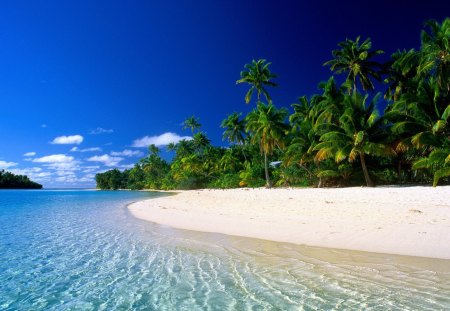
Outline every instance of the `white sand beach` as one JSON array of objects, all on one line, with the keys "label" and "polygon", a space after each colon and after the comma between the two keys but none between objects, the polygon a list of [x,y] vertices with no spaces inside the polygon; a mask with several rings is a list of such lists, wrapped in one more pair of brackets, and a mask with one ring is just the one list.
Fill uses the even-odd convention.
[{"label": "white sand beach", "polygon": [[405,255],[450,259],[450,185],[436,188],[415,186],[413,187],[384,187],[370,188],[360,187],[332,189],[295,189],[291,188],[279,189],[249,189],[177,191],[175,195],[146,200],[128,205],[132,214],[139,218],[176,228],[248,237],[315,246]]}]

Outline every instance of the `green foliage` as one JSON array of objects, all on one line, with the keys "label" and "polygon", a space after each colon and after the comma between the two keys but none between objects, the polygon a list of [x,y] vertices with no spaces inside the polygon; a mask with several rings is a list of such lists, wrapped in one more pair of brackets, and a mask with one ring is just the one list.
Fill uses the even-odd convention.
[{"label": "green foliage", "polygon": [[201,124],[199,123],[199,119],[194,116],[192,116],[188,118],[183,122],[183,129],[190,129],[193,134],[195,130],[199,130],[201,128]]},{"label": "green foliage", "polygon": [[245,64],[245,70],[240,72],[241,79],[237,80],[236,84],[246,83],[250,85],[250,89],[248,91],[245,96],[245,101],[247,105],[251,100],[252,96],[255,91],[257,92],[257,105],[260,101],[261,95],[262,93],[264,95],[268,103],[272,102],[271,98],[266,88],[268,86],[274,87],[277,86],[275,82],[270,81],[277,76],[269,71],[269,66],[271,65],[270,61],[269,63],[264,59],[260,59],[257,61],[253,60],[250,64]]},{"label": "green foliage", "polygon": [[251,142],[255,144],[259,144],[261,152],[264,154],[264,159],[266,182],[266,187],[271,187],[271,183],[269,175],[268,161],[268,157],[273,154],[275,148],[283,149],[285,146],[285,138],[290,128],[285,122],[288,112],[285,108],[278,109],[272,104],[266,105],[262,103],[258,103],[256,108],[249,113],[246,118],[247,123],[246,130],[251,133]]},{"label": "green foliage", "polygon": [[259,187],[263,186],[267,183],[266,182],[264,178],[264,166],[258,163],[253,164],[253,165],[249,162],[247,162],[244,167],[244,168],[239,174],[240,181],[239,185],[242,187]]},{"label": "green foliage", "polygon": [[[340,49],[333,51],[333,59],[325,63],[337,74],[346,74],[346,81],[340,86],[333,77],[319,84],[320,93],[301,97],[292,105],[293,113],[288,116],[288,110],[274,106],[267,88],[277,85],[272,81],[276,76],[268,70],[271,63],[261,59],[246,65],[237,84],[244,83],[251,85],[244,100],[249,103],[256,92],[256,106],[244,119],[238,111],[230,114],[222,121],[223,139],[230,143],[230,148],[214,147],[205,133],[201,131],[198,119],[192,116],[183,123],[183,128],[192,130],[192,139],[168,145],[166,150],[173,153],[173,160],[169,163],[160,157],[158,148],[150,146],[148,155],[132,168],[121,172],[116,169],[96,175],[97,187],[103,189],[138,188],[163,189],[226,188],[271,186],[272,180],[276,186],[341,186],[366,184],[423,183],[442,184],[450,181],[450,20],[446,18],[442,23],[428,21],[421,37],[421,46],[419,50],[397,50],[386,64],[379,64],[373,59],[383,51],[372,49],[370,38],[361,42],[359,37],[354,41],[348,39],[338,44]],[[377,107],[382,100],[379,94],[367,93],[376,89],[373,80],[381,81],[382,75],[388,87],[384,97],[386,110],[379,114]],[[270,167],[268,162],[281,160],[282,164],[276,167]],[[267,104],[261,102],[262,95],[266,98]]]},{"label": "green foliage", "polygon": [[381,68],[380,64],[372,60],[374,56],[384,53],[383,51],[379,50],[371,51],[372,45],[370,38],[367,38],[364,42],[360,43],[360,37],[358,36],[355,41],[347,39],[344,41],[338,44],[341,49],[332,51],[334,59],[328,61],[323,65],[329,65],[332,71],[336,72],[337,74],[346,73],[347,75],[347,82],[352,83],[354,92],[356,89],[356,82],[358,77],[364,91],[375,89],[374,85],[371,78],[373,78],[379,81],[381,80],[380,74]]},{"label": "green foliage", "polygon": [[220,175],[217,179],[213,180],[208,186],[210,188],[216,188],[225,189],[236,188],[240,187],[240,179],[239,174],[235,173],[227,173]]},{"label": "green foliage", "polygon": [[24,175],[16,175],[10,172],[4,170],[0,170],[0,189],[41,189],[42,185],[32,181],[26,176]]}]

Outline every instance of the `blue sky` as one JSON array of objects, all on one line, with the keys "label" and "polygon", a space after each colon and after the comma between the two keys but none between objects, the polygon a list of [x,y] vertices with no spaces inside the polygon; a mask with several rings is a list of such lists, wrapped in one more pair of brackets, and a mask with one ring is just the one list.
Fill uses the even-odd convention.
[{"label": "blue sky", "polygon": [[205,131],[215,144],[223,144],[220,123],[232,111],[248,112],[253,106],[244,104],[245,85],[234,85],[244,64],[254,59],[265,58],[272,62],[272,71],[278,74],[278,88],[271,91],[275,105],[289,107],[298,96],[315,93],[319,82],[329,78],[330,70],[322,66],[338,43],[346,38],[371,37],[375,48],[386,50],[386,58],[397,49],[418,47],[423,22],[430,17],[441,21],[450,10],[450,1],[427,1],[422,4],[409,1],[381,1],[366,3],[359,1],[44,1],[16,1],[0,2],[0,167],[18,173],[26,174],[47,187],[93,187],[95,173],[116,167],[126,169],[146,153],[145,143],[155,142],[161,145],[188,136],[190,132],[181,128],[182,121],[193,114],[199,117]]}]

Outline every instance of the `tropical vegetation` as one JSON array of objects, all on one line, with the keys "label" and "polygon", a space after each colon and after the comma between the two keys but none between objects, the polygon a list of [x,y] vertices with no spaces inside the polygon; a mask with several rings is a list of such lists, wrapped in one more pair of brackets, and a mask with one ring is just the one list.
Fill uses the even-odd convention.
[{"label": "tropical vegetation", "polygon": [[254,60],[245,66],[236,83],[248,85],[244,98],[245,103],[254,102],[254,108],[245,116],[235,111],[224,119],[220,126],[224,129],[223,138],[230,144],[226,147],[214,146],[202,129],[198,118],[191,116],[182,125],[191,131],[192,137],[166,147],[174,155],[170,162],[162,158],[157,146],[149,146],[149,154],[132,168],[124,171],[112,170],[96,175],[97,187],[104,189],[174,189],[291,186],[338,186],[390,184],[450,184],[450,18],[440,23],[434,20],[426,22],[421,35],[420,49],[398,50],[386,61],[380,61],[384,51],[373,49],[371,38],[342,41],[332,53],[333,58],[323,64],[330,67],[333,74],[327,81],[319,83],[319,94],[303,95],[289,108],[275,106],[269,89],[278,85],[273,81],[277,77],[270,69],[271,63],[264,59]]},{"label": "tropical vegetation", "polygon": [[0,189],[41,189],[42,185],[32,181],[26,176],[24,175],[16,175],[10,172],[4,170],[0,170]]}]

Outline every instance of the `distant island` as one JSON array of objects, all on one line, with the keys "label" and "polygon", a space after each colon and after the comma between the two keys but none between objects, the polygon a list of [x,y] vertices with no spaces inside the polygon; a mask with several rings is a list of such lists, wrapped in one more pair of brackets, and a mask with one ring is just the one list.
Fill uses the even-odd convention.
[{"label": "distant island", "polygon": [[0,173],[0,189],[41,189],[42,185],[33,181],[30,180],[27,176],[23,175],[16,175],[10,172],[4,171],[6,170],[1,170]]},{"label": "distant island", "polygon": [[195,115],[184,121],[184,128],[192,130],[192,137],[166,147],[175,154],[170,163],[160,157],[157,146],[149,146],[149,155],[132,168],[122,172],[116,169],[95,175],[99,189],[180,189],[297,186],[333,187],[384,184],[420,184],[445,185],[450,183],[450,19],[446,18],[442,23],[432,20],[426,22],[421,34],[421,45],[419,49],[398,49],[387,61],[379,62],[379,56],[385,52],[372,48],[371,38],[342,41],[332,53],[332,59],[324,63],[335,74],[318,86],[319,94],[303,95],[292,106],[292,114],[287,108],[275,106],[269,93],[271,87],[277,86],[274,80],[278,76],[270,71],[270,63],[263,59],[255,60],[245,66],[236,83],[248,85],[244,103],[256,105],[245,117],[236,111],[225,118],[220,126],[224,129],[223,139],[229,141],[230,147],[213,146]]}]

